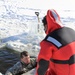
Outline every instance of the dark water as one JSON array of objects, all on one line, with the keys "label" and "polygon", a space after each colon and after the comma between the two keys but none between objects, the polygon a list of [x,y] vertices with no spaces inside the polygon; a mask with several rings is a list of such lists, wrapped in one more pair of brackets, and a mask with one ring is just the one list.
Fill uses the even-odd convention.
[{"label": "dark water", "polygon": [[9,68],[14,65],[18,60],[19,62],[19,53],[18,52],[6,49],[0,49],[0,72],[4,74],[8,68]]}]

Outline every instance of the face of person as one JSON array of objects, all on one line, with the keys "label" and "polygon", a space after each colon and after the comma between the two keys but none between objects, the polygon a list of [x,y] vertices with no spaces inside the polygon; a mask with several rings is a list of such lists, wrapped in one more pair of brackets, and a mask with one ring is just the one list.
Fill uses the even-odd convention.
[{"label": "face of person", "polygon": [[44,30],[46,33],[47,29],[47,24],[45,24],[44,26]]},{"label": "face of person", "polygon": [[23,58],[21,58],[21,61],[25,63],[26,64],[30,63],[30,56],[23,56]]},{"label": "face of person", "polygon": [[45,33],[46,33],[48,26],[47,28],[47,23],[46,16],[45,15],[43,19],[42,20],[42,21],[44,28]]}]

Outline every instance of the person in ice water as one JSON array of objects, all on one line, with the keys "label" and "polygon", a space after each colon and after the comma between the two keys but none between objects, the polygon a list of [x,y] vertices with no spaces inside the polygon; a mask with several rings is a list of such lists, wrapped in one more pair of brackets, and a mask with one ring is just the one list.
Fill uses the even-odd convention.
[{"label": "person in ice water", "polygon": [[13,66],[6,71],[5,75],[20,75],[27,72],[36,67],[37,63],[36,61],[36,57],[34,57],[30,58],[30,56],[27,51],[23,51],[22,53],[21,51],[20,57],[20,61],[19,61]]},{"label": "person in ice water", "polygon": [[39,53],[37,62],[36,75],[75,75],[75,31],[72,29],[65,26],[65,27],[63,26],[60,20],[60,18],[57,12],[55,11],[57,10],[52,9],[50,10],[48,10],[46,15],[43,19],[42,21],[43,23],[44,28],[46,35],[46,37],[42,40],[40,44],[41,48]]}]

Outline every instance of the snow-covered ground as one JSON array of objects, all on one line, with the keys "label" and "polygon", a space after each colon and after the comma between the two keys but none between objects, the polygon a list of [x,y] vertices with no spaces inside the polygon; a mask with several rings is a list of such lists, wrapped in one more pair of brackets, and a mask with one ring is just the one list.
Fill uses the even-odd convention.
[{"label": "snow-covered ground", "polygon": [[[16,2],[13,0],[14,1],[2,0],[4,1],[0,0],[1,7],[0,8],[0,47],[6,46],[7,48],[15,50],[20,52],[26,50],[32,55],[38,56],[36,55],[39,55],[35,53],[38,53],[40,48],[39,45],[40,41],[44,38],[45,34],[44,34],[42,25],[41,21],[42,15],[43,14],[45,13],[39,9],[33,9],[24,7],[26,8],[23,8],[23,6],[19,6],[16,4],[18,4],[16,0]],[[36,11],[41,12],[39,18],[40,21],[38,23],[38,19],[35,13]],[[39,24],[39,28],[38,30],[38,26]],[[39,33],[38,31],[39,29]]]},{"label": "snow-covered ground", "polygon": [[[1,47],[5,45],[7,48],[15,50],[20,52],[26,50],[30,53],[32,54],[32,53],[36,55],[38,55],[34,52],[38,52],[40,48],[39,45],[40,41],[44,38],[45,35],[43,31],[43,28],[40,27],[40,31],[38,33],[37,24],[38,26],[37,20],[33,19],[35,20],[28,20],[27,22],[21,23],[19,20],[11,19],[0,18],[0,43]],[[40,22],[39,25],[41,25],[42,26]]]},{"label": "snow-covered ground", "polygon": [[[45,36],[45,34],[43,30],[43,26],[42,25],[41,20],[46,13],[46,10],[38,9],[34,9],[25,7],[22,5],[23,6],[19,6],[20,2],[22,4],[24,0],[20,1],[20,0],[19,1],[11,0],[12,1],[6,0],[7,1],[3,0],[0,0],[0,47],[6,46],[7,48],[15,50],[20,52],[26,50],[31,54],[29,55],[32,55],[37,56],[39,52],[40,48],[39,43],[42,41]],[[61,20],[64,26],[67,26],[73,28],[75,31],[75,10],[57,10],[57,11],[59,14],[61,18]],[[35,13],[37,10],[40,14],[39,15],[40,22],[38,22],[37,15],[36,17]],[[39,33],[38,30],[38,24],[39,26]],[[12,3],[13,1],[13,5]]]}]

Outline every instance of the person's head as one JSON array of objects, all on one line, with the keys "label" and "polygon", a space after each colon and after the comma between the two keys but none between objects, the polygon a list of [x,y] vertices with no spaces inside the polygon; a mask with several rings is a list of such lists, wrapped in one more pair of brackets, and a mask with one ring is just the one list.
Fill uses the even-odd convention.
[{"label": "person's head", "polygon": [[57,29],[62,27],[62,22],[61,24],[60,18],[56,11],[53,9],[47,11],[47,15],[43,18],[42,22],[44,26],[45,33],[48,34]]},{"label": "person's head", "polygon": [[44,28],[45,33],[47,30],[47,23],[46,16],[44,16],[42,20],[42,21]]},{"label": "person's head", "polygon": [[27,51],[23,51],[22,53],[21,51],[20,57],[22,62],[26,63],[26,64],[30,63],[30,56]]}]

